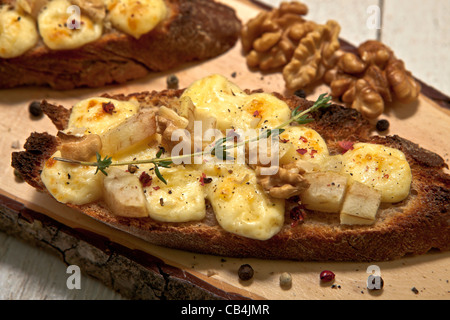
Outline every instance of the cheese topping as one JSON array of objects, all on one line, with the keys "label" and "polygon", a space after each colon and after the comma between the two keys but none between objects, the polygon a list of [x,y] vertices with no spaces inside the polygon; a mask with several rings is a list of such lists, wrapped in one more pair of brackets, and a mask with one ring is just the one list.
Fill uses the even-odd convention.
[{"label": "cheese topping", "polygon": [[153,170],[148,172],[152,178],[152,183],[145,188],[145,195],[147,199],[147,206],[150,217],[156,220],[166,222],[185,222],[202,220],[205,216],[206,212],[205,196],[204,189],[199,181],[202,175],[200,171],[195,169],[181,166],[177,166],[169,169],[161,168],[160,171],[167,183],[167,185],[158,179]]},{"label": "cheese topping", "polygon": [[[101,21],[95,22],[86,16],[82,14],[78,17],[74,17],[72,12],[68,12],[68,8],[72,5],[68,0],[52,0],[43,8],[38,17],[38,23],[39,31],[45,44],[51,49],[56,50],[64,50],[75,49],[100,38],[103,30],[103,24]],[[69,28],[70,23],[73,28]]]},{"label": "cheese topping", "polygon": [[381,192],[381,201],[391,203],[402,201],[409,195],[412,178],[411,170],[404,154],[399,150],[393,148],[374,144],[358,143],[353,146],[354,149],[346,152],[343,156],[344,164],[341,172],[349,175],[351,179],[360,182]]},{"label": "cheese topping", "polygon": [[160,22],[166,18],[168,11],[166,6],[163,0],[106,0],[107,8],[109,12],[108,17],[113,25],[113,26],[137,39],[154,29]]},{"label": "cheese topping", "polygon": [[[133,167],[122,166],[108,168],[112,175],[104,184],[103,174],[94,175],[96,168],[71,165],[50,159],[43,168],[42,180],[50,192],[58,201],[79,204],[105,199],[114,214],[137,218],[149,216],[156,221],[175,223],[204,220],[206,216],[206,199],[210,202],[219,225],[226,231],[249,238],[261,240],[270,239],[283,228],[285,216],[285,199],[272,198],[260,183],[254,169],[245,163],[224,164],[217,160],[200,164],[171,164],[169,168],[159,167],[159,173],[153,164],[140,164]],[[298,195],[307,209],[340,214],[341,224],[371,224],[375,221],[380,202],[399,202],[408,196],[411,183],[411,171],[405,156],[401,151],[380,145],[358,143],[343,155],[330,155],[325,140],[314,130],[305,126],[288,126],[280,136],[280,165],[295,175],[302,169],[310,187]],[[183,93],[182,101],[193,101],[185,115],[192,120],[217,119],[209,123],[214,127],[222,131],[229,129],[256,129],[271,128],[289,120],[291,114],[287,104],[269,94],[248,94],[222,76],[214,75],[195,82]],[[79,102],[73,107],[69,122],[69,131],[100,135],[103,143],[114,144],[114,139],[105,139],[105,133],[114,130],[118,140],[128,140],[127,147],[111,155],[113,162],[131,162],[135,160],[155,159],[160,151],[167,124],[141,139],[134,139],[131,130],[119,130],[123,125],[142,113],[136,101],[120,101],[96,97]],[[172,113],[171,109],[166,109],[158,117]],[[102,191],[115,190],[114,194],[102,195]],[[164,152],[161,157],[170,157],[170,152]],[[277,179],[291,179],[280,175]],[[139,128],[143,129],[142,124],[134,123]]]},{"label": "cheese topping", "polygon": [[21,14],[13,10],[8,10],[7,6],[0,7],[0,58],[13,58],[21,55],[34,46],[37,42],[39,37],[35,22],[29,15]]},{"label": "cheese topping", "polygon": [[255,171],[243,165],[219,166],[204,166],[204,170],[207,177],[213,179],[206,187],[207,198],[211,203],[215,213],[217,221],[221,227],[229,232],[255,239],[264,240],[269,239],[280,231],[284,223],[285,204],[283,199],[273,199],[267,195],[260,185],[256,181]]},{"label": "cheese topping", "polygon": [[92,167],[82,166],[75,165],[53,160],[53,157],[60,157],[61,155],[58,150],[52,157],[52,158],[46,162],[41,174],[41,179],[47,189],[54,198],[60,202],[65,203],[71,203],[75,205],[81,205],[102,199],[102,195],[103,174],[95,174],[96,168]]},{"label": "cheese topping", "polygon": [[280,159],[280,165],[287,164],[300,160],[304,160],[310,162],[319,164],[329,158],[328,148],[325,141],[323,139],[316,131],[310,128],[302,126],[295,126],[287,127],[285,132],[280,135],[280,154],[284,154]]},{"label": "cheese topping", "polygon": [[[96,134],[101,134],[105,132],[109,129],[121,123],[131,116],[138,112],[139,106],[137,102],[131,101],[121,101],[98,97],[91,98],[81,101],[73,106],[71,114],[69,119],[68,128],[85,128],[85,133]],[[107,111],[109,107],[112,111]]]},{"label": "cheese topping", "polygon": [[221,75],[213,75],[194,82],[184,93],[182,97],[190,97],[196,108],[197,117],[202,118],[214,117],[217,121],[217,128],[223,132],[227,130],[234,129],[246,130],[258,128],[273,128],[290,119],[291,112],[286,103],[269,94],[263,93],[247,94],[234,84]]}]

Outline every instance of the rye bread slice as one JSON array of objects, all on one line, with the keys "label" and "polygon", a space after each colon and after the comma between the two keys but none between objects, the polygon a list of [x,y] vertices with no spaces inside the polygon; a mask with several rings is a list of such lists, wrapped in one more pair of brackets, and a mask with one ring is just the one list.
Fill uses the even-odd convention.
[{"label": "rye bread slice", "polygon": [[[137,39],[111,27],[105,31],[101,38],[74,50],[50,50],[40,41],[36,46],[19,57],[8,59],[0,59],[0,88],[9,88],[32,85],[43,85],[62,90],[71,89],[79,87],[99,87],[109,84],[120,83],[141,78],[152,72],[166,71],[191,61],[201,61],[215,57],[227,51],[235,45],[239,37],[241,23],[234,10],[227,6],[212,0],[165,0],[170,12],[169,17],[150,32]],[[16,1],[0,0],[0,4],[8,3],[12,4]]]},{"label": "rye bread slice", "polygon": [[[445,251],[450,249],[450,176],[442,170],[448,166],[440,156],[423,148],[408,140],[398,136],[371,136],[372,126],[355,110],[334,105],[326,109],[317,111],[311,115],[316,119],[309,126],[319,132],[326,141],[332,154],[343,153],[339,141],[344,141],[375,143],[397,148],[404,152],[412,170],[413,180],[410,195],[403,202],[392,204],[382,204],[375,224],[368,226],[345,226],[339,224],[339,215],[306,210],[301,221],[294,219],[290,211],[296,203],[287,199],[286,208],[285,225],[279,233],[267,241],[254,240],[226,232],[218,225],[211,206],[207,204],[207,215],[202,221],[183,223],[162,223],[149,218],[125,218],[112,215],[101,201],[80,206],[68,205],[102,222],[158,245],[207,254],[225,256],[270,259],[283,259],[305,261],[380,261],[397,259],[406,255],[414,255],[423,254],[433,249]],[[57,148],[58,139],[46,133],[32,133],[24,146],[25,151],[12,153],[12,166],[18,170],[29,184],[42,191],[46,190],[40,179],[40,172],[45,162]],[[169,104],[171,100],[181,95],[184,90],[166,90],[159,92],[146,92],[127,95],[103,96],[125,101],[133,96],[144,106],[157,106]],[[64,129],[70,110],[44,101],[42,105],[44,111],[59,129]],[[292,108],[300,105],[302,110],[310,107],[314,103],[295,96],[285,97],[274,92],[274,95],[283,100]]]}]

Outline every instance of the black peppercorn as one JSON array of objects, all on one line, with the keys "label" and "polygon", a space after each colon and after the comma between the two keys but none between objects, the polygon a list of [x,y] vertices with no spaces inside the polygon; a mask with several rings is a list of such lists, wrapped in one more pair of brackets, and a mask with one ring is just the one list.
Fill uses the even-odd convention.
[{"label": "black peppercorn", "polygon": [[302,98],[306,98],[306,94],[304,90],[300,89],[298,91],[297,89],[294,93],[295,96]]},{"label": "black peppercorn", "polygon": [[30,103],[29,108],[28,108],[31,115],[35,117],[39,117],[42,116],[43,113],[41,107],[41,103],[38,101],[34,101]]},{"label": "black peppercorn", "polygon": [[382,119],[377,122],[376,127],[377,131],[382,132],[386,131],[388,130],[390,125],[389,121]]},{"label": "black peppercorn", "polygon": [[238,271],[238,275],[241,280],[245,281],[249,280],[253,277],[254,273],[254,271],[252,267],[248,264],[243,264],[245,265],[241,265]]},{"label": "black peppercorn", "polygon": [[170,89],[178,89],[179,83],[179,81],[176,75],[169,75],[166,80],[167,84],[167,88]]}]

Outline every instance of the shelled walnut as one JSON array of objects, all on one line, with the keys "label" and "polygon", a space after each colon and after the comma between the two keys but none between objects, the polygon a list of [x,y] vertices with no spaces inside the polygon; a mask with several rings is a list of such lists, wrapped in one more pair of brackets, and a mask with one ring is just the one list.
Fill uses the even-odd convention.
[{"label": "shelled walnut", "polygon": [[404,61],[400,60],[396,60],[387,65],[386,71],[386,75],[388,79],[392,89],[398,101],[405,103],[415,100],[420,92],[421,88],[420,84],[413,78],[411,73],[405,69]]},{"label": "shelled walnut", "polygon": [[339,40],[340,27],[337,22],[330,20],[324,25],[317,25],[315,29],[304,37],[295,51],[292,60],[287,64],[283,70],[283,75],[287,88],[293,90],[303,88],[308,86],[316,81],[321,79],[327,70],[331,69],[335,64],[338,58],[337,51],[340,47]]},{"label": "shelled walnut", "polygon": [[[291,3],[282,3],[279,8],[268,12],[262,12],[243,26],[241,34],[241,40],[246,57],[248,66],[258,68],[264,71],[281,67],[290,61],[301,36],[303,31],[301,25],[306,21],[301,17],[308,12],[308,8],[303,4],[296,1]],[[308,24],[307,28],[311,28],[311,24]]]},{"label": "shelled walnut", "polygon": [[382,114],[386,104],[395,100],[403,103],[407,103],[415,100],[419,95],[421,88],[410,72],[406,70],[403,61],[396,58],[392,50],[385,45],[378,41],[372,40],[365,42],[358,47],[357,54],[348,52],[341,55],[335,67],[327,71],[324,77],[324,81],[331,87],[331,95],[335,98],[339,98],[346,103],[351,104],[352,108],[359,110],[366,118],[376,118]]},{"label": "shelled walnut", "polygon": [[283,67],[283,75],[288,89],[300,89],[309,85],[322,77],[327,70],[334,66],[337,59],[336,53],[340,46],[338,38],[341,29],[337,22],[330,20],[324,25],[319,24],[312,21],[305,20],[302,16],[308,13],[308,7],[301,2],[283,2],[280,7],[269,12],[263,12],[244,25],[241,34],[241,39],[248,66],[252,68],[257,68],[263,71],[276,70]]},{"label": "shelled walnut", "polygon": [[292,169],[279,168],[276,174],[272,175],[261,175],[261,167],[258,166],[255,171],[256,173],[258,183],[261,185],[268,194],[275,198],[283,199],[287,199],[293,196],[298,195],[306,190],[309,186],[309,184],[303,176],[305,171],[299,168],[290,168]]}]

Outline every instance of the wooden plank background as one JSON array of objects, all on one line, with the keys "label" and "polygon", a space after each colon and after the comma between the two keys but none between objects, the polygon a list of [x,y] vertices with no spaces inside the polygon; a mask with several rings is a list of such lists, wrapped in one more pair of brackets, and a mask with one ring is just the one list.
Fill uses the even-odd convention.
[{"label": "wooden plank background", "polygon": [[[430,0],[426,1],[414,0],[304,0],[310,9],[308,18],[318,22],[334,19],[338,21],[342,27],[341,37],[355,45],[369,39],[378,39],[386,43],[396,52],[397,56],[405,61],[407,67],[416,77],[446,94],[450,96],[450,68],[448,62],[448,54],[450,47],[450,20],[445,16],[450,10],[450,0]],[[3,233],[0,233],[0,299],[121,299],[120,295],[112,291],[94,279],[81,277],[81,290],[68,290],[66,284],[67,277],[66,265],[53,255],[24,243]],[[381,29],[372,29],[367,27],[367,22],[371,15],[367,10],[374,5],[381,9]],[[277,4],[280,0],[263,0]]]}]

